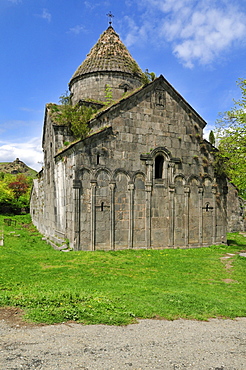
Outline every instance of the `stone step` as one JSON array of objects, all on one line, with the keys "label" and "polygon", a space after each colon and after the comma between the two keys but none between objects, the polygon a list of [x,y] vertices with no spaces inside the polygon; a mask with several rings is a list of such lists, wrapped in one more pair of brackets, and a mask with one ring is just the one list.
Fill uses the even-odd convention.
[{"label": "stone step", "polygon": [[63,251],[69,251],[70,249],[65,240],[54,236],[49,236],[51,237],[47,237],[41,238],[44,240],[56,250]]}]

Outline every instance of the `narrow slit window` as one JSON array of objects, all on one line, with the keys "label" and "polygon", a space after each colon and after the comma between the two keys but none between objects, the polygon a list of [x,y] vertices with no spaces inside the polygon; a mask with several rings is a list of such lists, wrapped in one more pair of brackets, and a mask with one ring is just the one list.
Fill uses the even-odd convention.
[{"label": "narrow slit window", "polygon": [[97,165],[101,164],[100,163],[100,156],[101,155],[97,154]]},{"label": "narrow slit window", "polygon": [[162,155],[158,155],[155,159],[155,178],[158,179],[162,179],[163,177],[163,169],[164,159]]},{"label": "narrow slit window", "polygon": [[101,212],[103,212],[104,208],[104,202],[101,202]]}]

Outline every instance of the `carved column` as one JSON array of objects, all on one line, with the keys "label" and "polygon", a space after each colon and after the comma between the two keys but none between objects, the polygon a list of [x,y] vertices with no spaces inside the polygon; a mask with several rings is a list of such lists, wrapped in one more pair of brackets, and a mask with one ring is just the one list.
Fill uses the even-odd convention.
[{"label": "carved column", "polygon": [[133,199],[134,185],[135,184],[132,183],[128,184],[128,189],[130,193],[130,207],[129,224],[129,237],[128,246],[129,248],[133,248],[133,241],[134,223],[134,204]]},{"label": "carved column", "polygon": [[153,162],[152,160],[148,160],[146,161],[147,171],[147,182],[152,185],[153,177]]},{"label": "carved column", "polygon": [[74,197],[73,200],[74,205],[73,212],[73,247],[75,251],[78,251],[80,246],[80,197],[81,181],[79,180],[73,180]]},{"label": "carved column", "polygon": [[216,201],[216,194],[217,192],[216,187],[213,186],[212,188],[213,200],[213,206],[212,204],[213,210],[213,226],[212,243],[214,244],[216,243],[217,231],[217,218]]},{"label": "carved column", "polygon": [[175,163],[169,162],[168,167],[169,165],[169,184],[173,184],[174,178]]},{"label": "carved column", "polygon": [[185,187],[184,189],[185,205],[184,225],[185,229],[185,247],[188,247],[189,245],[189,197],[190,189],[189,187]]},{"label": "carved column", "polygon": [[111,182],[109,185],[110,189],[111,200],[110,209],[110,247],[113,251],[115,248],[115,184],[116,186],[115,182]]},{"label": "carved column", "polygon": [[169,188],[169,247],[174,247],[174,197],[175,189],[174,185],[170,185]]},{"label": "carved column", "polygon": [[94,250],[95,250],[95,246],[96,240],[95,235],[96,237],[96,187],[97,183],[96,180],[92,180],[91,183],[91,249]]},{"label": "carved column", "polygon": [[146,246],[147,248],[151,248],[151,199],[152,183],[147,182],[145,186],[146,198]]},{"label": "carved column", "polygon": [[199,236],[198,243],[199,241],[199,246],[202,246],[203,242],[203,210],[202,206],[203,200],[203,187],[199,187],[198,189],[199,203],[198,208],[199,206]]},{"label": "carved column", "polygon": [[146,204],[146,223],[145,227],[146,237],[146,246],[147,248],[151,248],[151,196],[153,180],[153,162],[152,160],[148,160],[146,161],[147,171],[147,180],[145,184]]}]

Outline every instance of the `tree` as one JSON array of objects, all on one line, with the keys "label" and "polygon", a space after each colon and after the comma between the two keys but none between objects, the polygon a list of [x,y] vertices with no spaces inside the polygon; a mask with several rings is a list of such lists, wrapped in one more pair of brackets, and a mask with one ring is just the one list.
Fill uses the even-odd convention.
[{"label": "tree", "polygon": [[8,187],[13,190],[15,197],[15,199],[19,199],[21,195],[23,195],[27,193],[29,186],[28,181],[25,175],[21,174],[16,176],[16,180],[8,184]]},{"label": "tree", "polygon": [[215,138],[213,130],[211,130],[209,134],[209,142],[213,145],[215,145]]},{"label": "tree", "polygon": [[0,213],[13,213],[18,214],[24,211],[28,211],[29,207],[30,197],[30,192],[33,180],[32,181],[32,177],[21,174],[15,175],[7,173],[4,173],[3,176],[0,176]]},{"label": "tree", "polygon": [[246,79],[238,79],[237,84],[241,90],[242,96],[240,100],[234,102],[234,106],[231,110],[227,111],[220,115],[222,117],[217,122],[217,129],[216,131],[219,142],[218,148],[219,150],[218,157],[224,161],[224,166],[226,174],[230,179],[238,188],[241,195],[246,198]]},{"label": "tree", "polygon": [[13,200],[14,196],[12,190],[9,188],[7,186],[3,181],[0,181],[0,204],[3,203],[9,203]]},{"label": "tree", "polygon": [[145,71],[146,72],[143,72],[141,77],[143,85],[146,85],[153,81],[155,81],[153,80],[157,77],[156,76],[154,72],[149,72],[147,68]]}]

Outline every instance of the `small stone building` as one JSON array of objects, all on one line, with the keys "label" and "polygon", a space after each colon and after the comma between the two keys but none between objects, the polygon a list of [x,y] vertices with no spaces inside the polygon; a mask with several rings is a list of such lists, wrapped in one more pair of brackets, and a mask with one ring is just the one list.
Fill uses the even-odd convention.
[{"label": "small stone building", "polygon": [[[109,26],[72,77],[69,85],[72,103],[97,106],[101,108],[89,122],[90,134],[82,140],[75,140],[68,126],[55,124],[52,120],[50,105],[46,106],[43,134],[44,167],[34,185],[31,198],[31,213],[33,222],[44,235],[51,240],[56,241],[67,239],[74,250],[109,250],[129,248],[156,248],[199,247],[226,242],[228,184],[226,178],[216,177],[216,169],[213,165],[216,149],[203,139],[203,128],[207,124],[162,75],[146,85],[141,83],[143,74],[135,60],[131,56],[112,26]],[[106,88],[110,88],[113,101],[105,107],[101,102],[106,100]]]}]

